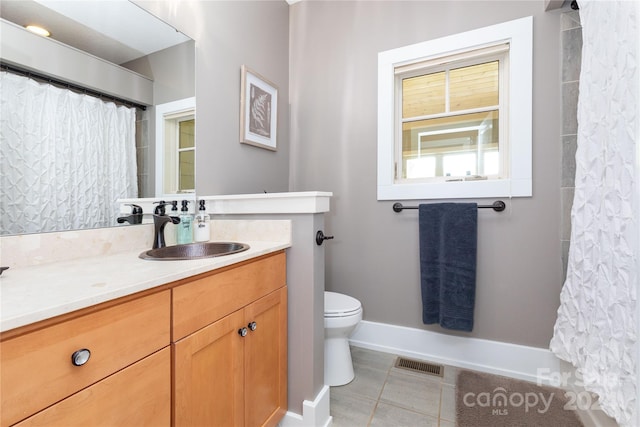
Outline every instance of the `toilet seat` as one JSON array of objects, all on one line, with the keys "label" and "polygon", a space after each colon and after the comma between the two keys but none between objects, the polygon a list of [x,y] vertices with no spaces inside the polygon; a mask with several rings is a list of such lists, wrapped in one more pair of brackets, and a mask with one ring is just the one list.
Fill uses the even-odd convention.
[{"label": "toilet seat", "polygon": [[345,317],[358,314],[362,310],[360,301],[347,295],[333,292],[325,291],[324,313],[324,317]]}]

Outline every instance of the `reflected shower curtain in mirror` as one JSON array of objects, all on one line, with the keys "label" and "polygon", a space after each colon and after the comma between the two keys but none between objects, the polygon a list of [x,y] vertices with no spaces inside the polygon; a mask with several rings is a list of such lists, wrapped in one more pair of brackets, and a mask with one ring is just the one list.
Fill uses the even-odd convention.
[{"label": "reflected shower curtain in mirror", "polygon": [[135,109],[116,105],[85,94],[81,94],[6,72],[0,72],[0,128],[1,144],[0,171],[1,177],[0,234],[32,233],[113,226],[119,213],[116,202],[118,198],[137,197],[135,130]]},{"label": "reflected shower curtain in mirror", "polygon": [[561,293],[561,300],[550,348],[557,356],[576,366],[577,378],[587,390],[599,394],[599,405],[622,426],[637,426],[640,421],[638,411],[638,280],[638,204],[638,139],[640,114],[639,33],[638,24],[640,6],[638,2],[616,0],[608,1],[579,0],[583,42],[577,118],[578,122],[575,193],[571,216],[572,227],[567,277]]}]

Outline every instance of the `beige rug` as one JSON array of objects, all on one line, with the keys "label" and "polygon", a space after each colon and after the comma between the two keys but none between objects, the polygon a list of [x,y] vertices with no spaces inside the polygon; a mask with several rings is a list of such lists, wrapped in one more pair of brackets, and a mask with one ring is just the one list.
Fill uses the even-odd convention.
[{"label": "beige rug", "polygon": [[574,409],[575,399],[572,399],[570,394],[565,396],[564,390],[509,378],[470,371],[460,370],[456,385],[456,419],[458,427],[561,427],[582,427],[583,425]]}]

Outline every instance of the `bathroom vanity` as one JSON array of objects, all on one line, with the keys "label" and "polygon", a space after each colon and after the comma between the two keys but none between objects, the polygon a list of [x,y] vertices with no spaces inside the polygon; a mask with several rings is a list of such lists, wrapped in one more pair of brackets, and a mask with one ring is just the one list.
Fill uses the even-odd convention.
[{"label": "bathroom vanity", "polygon": [[[174,262],[144,261],[129,253],[15,269],[0,279],[3,289],[0,379],[2,397],[1,426],[54,425],[276,425],[285,413],[287,405],[287,302],[285,243],[250,242],[253,249],[226,257]],[[36,277],[48,277],[41,290],[45,298],[34,297]],[[22,303],[33,296],[34,303],[22,309],[9,307],[9,302]],[[57,296],[46,297],[57,286]],[[104,282],[96,282],[96,277],[104,277]],[[128,274],[114,274],[118,270]]]},{"label": "bathroom vanity", "polygon": [[[66,232],[0,237],[2,265],[11,266],[0,278],[0,337],[2,348],[0,370],[2,401],[0,427],[23,421],[57,423],[70,413],[70,407],[80,417],[119,413],[127,419],[126,425],[196,424],[211,414],[206,410],[218,404],[227,409],[225,424],[244,425],[274,424],[286,409],[281,426],[326,425],[330,420],[328,387],[324,383],[323,361],[324,349],[324,247],[316,243],[317,230],[324,230],[324,214],[329,211],[330,193],[306,192],[204,197],[211,220],[211,240],[248,243],[251,249],[224,257],[184,261],[139,260],[138,255],[152,247],[153,224]],[[77,350],[90,349],[90,359],[82,366],[73,366],[71,357]],[[89,422],[116,425],[119,420],[100,415]],[[14,388],[12,384],[29,379],[32,389]],[[62,368],[51,379],[45,375],[56,363]],[[216,354],[216,364],[207,366],[201,361]],[[5,412],[4,407],[19,401],[21,407]],[[146,213],[153,210],[149,200],[141,200]],[[33,352],[41,355],[32,359],[21,359],[24,354]],[[215,402],[202,401],[198,396],[215,396]],[[185,414],[189,411],[199,418],[189,421]],[[150,323],[164,328],[152,333]],[[13,352],[6,352],[6,344],[15,345]],[[225,384],[222,394],[215,384]],[[68,343],[60,337],[75,337]],[[69,375],[81,378],[71,382]],[[215,297],[209,292],[216,287]]]}]

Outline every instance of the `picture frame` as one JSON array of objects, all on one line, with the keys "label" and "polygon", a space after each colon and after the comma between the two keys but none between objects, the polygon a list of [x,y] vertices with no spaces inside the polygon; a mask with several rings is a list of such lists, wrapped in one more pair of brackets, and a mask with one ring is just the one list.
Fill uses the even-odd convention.
[{"label": "picture frame", "polygon": [[277,151],[277,119],[278,87],[273,83],[244,65],[241,66],[241,83],[240,142],[274,151]]}]

